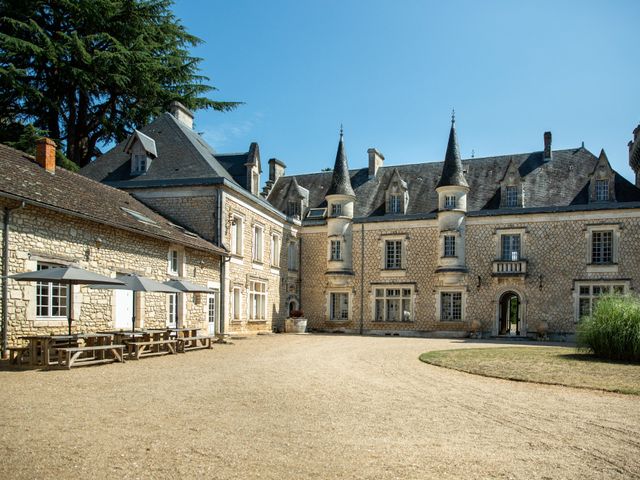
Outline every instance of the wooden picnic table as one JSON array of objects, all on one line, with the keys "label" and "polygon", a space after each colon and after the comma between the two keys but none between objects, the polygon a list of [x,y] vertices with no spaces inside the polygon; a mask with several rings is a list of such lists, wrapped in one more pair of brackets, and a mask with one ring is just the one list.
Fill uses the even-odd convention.
[{"label": "wooden picnic table", "polygon": [[65,345],[70,347],[77,346],[77,336],[73,335],[26,335],[18,338],[28,341],[29,359],[31,365],[42,365],[46,367],[52,364],[55,364],[57,360],[52,363],[52,358],[56,353],[54,347]]},{"label": "wooden picnic table", "polygon": [[176,334],[177,346],[179,352],[185,352],[189,350],[204,348],[212,348],[212,336],[208,335],[200,335],[199,333],[200,329],[196,328],[184,328],[170,328],[168,329]]}]

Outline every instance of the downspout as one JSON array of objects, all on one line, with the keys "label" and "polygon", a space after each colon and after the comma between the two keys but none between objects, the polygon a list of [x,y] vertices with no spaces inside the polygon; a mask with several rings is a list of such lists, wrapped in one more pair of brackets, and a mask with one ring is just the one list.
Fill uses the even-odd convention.
[{"label": "downspout", "polygon": [[[222,256],[220,258],[219,270],[220,280],[220,317],[218,337],[221,342],[224,336],[226,316],[226,302],[225,298],[226,289],[225,285],[226,263],[227,258]],[[216,245],[222,248],[222,227],[223,221],[222,216],[223,210],[222,199],[223,197],[221,188],[216,189],[217,195],[217,214],[216,237]]]},{"label": "downspout", "polygon": [[3,259],[2,266],[2,328],[1,351],[2,359],[7,358],[8,352],[8,279],[7,277],[9,273],[9,224],[12,210],[23,209],[27,204],[23,201],[18,207],[4,207],[3,224],[3,236],[2,255]]},{"label": "downspout", "polygon": [[365,244],[364,239],[364,222],[361,226],[361,252],[360,279],[361,283],[360,288],[360,335],[363,335],[363,329],[364,299],[364,248]]}]

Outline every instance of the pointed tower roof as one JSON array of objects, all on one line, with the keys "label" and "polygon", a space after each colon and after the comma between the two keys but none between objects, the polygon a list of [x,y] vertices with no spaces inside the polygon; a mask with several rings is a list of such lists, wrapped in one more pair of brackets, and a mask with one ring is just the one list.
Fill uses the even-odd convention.
[{"label": "pointed tower roof", "polygon": [[343,133],[341,126],[340,137],[331,183],[326,195],[333,195],[335,194],[355,196],[350,180],[348,165],[346,156],[344,152]]},{"label": "pointed tower roof", "polygon": [[444,162],[441,177],[436,187],[436,188],[446,186],[461,186],[468,187],[463,171],[459,150],[455,126],[455,115],[452,113],[452,119],[450,133]]}]

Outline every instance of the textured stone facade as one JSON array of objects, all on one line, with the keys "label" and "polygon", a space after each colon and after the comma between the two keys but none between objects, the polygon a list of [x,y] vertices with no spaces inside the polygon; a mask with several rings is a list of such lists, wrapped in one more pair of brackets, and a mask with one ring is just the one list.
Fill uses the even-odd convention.
[{"label": "textured stone facade", "polygon": [[[165,281],[173,278],[168,273],[168,252],[170,248],[178,249],[180,261],[180,276],[197,284],[213,286],[219,283],[219,257],[213,254],[184,247],[34,206],[27,206],[22,209],[14,210],[11,215],[9,241],[9,274],[35,270],[39,262],[63,265],[72,263],[100,274],[113,277],[117,273],[134,272],[159,281]],[[37,317],[36,312],[36,284],[9,280],[8,309],[8,345],[21,344],[20,336],[31,334],[63,333],[67,331],[67,319],[58,317]],[[76,285],[73,289],[73,332],[115,329],[115,293],[111,290],[99,290]],[[138,298],[138,327],[166,327],[168,319],[168,296],[160,293],[139,293]],[[180,324],[204,329],[208,328],[206,294],[178,294],[180,298],[178,316]],[[0,208],[14,205],[0,197]]]}]

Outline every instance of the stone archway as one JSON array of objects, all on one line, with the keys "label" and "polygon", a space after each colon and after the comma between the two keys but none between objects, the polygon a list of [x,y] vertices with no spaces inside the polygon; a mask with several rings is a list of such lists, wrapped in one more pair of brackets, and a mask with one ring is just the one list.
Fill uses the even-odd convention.
[{"label": "stone archway", "polygon": [[527,333],[525,311],[525,302],[522,293],[513,288],[507,288],[500,292],[497,299],[496,317],[494,331],[497,336],[526,336]]}]

